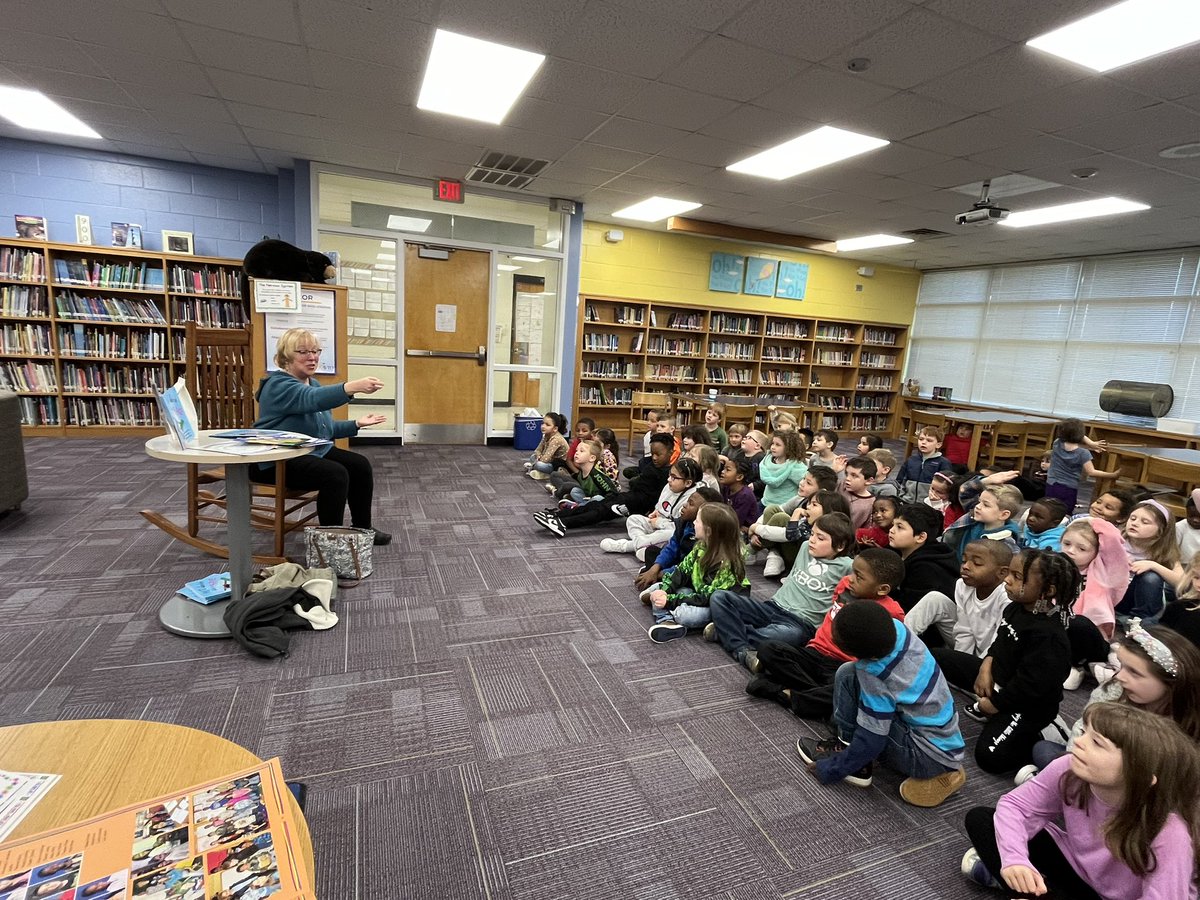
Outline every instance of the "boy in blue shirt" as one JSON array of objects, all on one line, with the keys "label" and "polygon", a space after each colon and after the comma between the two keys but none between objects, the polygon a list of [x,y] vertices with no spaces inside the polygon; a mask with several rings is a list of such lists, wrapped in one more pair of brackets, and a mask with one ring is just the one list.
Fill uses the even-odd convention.
[{"label": "boy in blue shirt", "polygon": [[835,676],[834,718],[839,738],[825,741],[797,740],[797,752],[823,785],[843,780],[860,787],[870,787],[876,760],[907,776],[899,788],[902,800],[919,807],[937,807],[965,784],[966,776],[961,764],[966,750],[949,688],[936,662],[920,639],[878,603],[852,603],[845,606],[833,621],[833,643],[857,661],[841,665]]},{"label": "boy in blue shirt", "polygon": [[908,502],[922,502],[928,494],[935,473],[952,471],[952,463],[942,455],[941,451],[944,435],[942,430],[934,426],[925,426],[917,435],[916,450],[904,463],[897,474],[896,479],[901,498]]},{"label": "boy in blue shirt", "polygon": [[999,473],[985,477],[982,481],[974,480],[967,484],[982,487],[973,506],[964,492],[971,493],[966,484],[960,491],[960,500],[968,512],[951,525],[943,534],[942,541],[954,549],[960,563],[962,559],[962,552],[969,543],[982,538],[1002,541],[1014,553],[1020,548],[1016,539],[1017,531],[1016,519],[1019,515],[1024,503],[1024,497],[1018,489],[1009,484],[1000,482],[1010,473]]}]

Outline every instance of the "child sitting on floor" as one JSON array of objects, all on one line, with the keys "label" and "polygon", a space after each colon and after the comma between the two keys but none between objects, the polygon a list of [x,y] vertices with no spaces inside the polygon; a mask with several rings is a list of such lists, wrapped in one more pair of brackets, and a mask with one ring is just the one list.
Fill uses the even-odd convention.
[{"label": "child sitting on floor", "polygon": [[1186,501],[1185,510],[1185,517],[1176,523],[1176,539],[1181,561],[1187,563],[1200,552],[1200,510],[1197,505],[1200,500],[1200,487],[1191,491]]},{"label": "child sitting on floor", "polygon": [[836,469],[838,457],[835,451],[839,438],[835,431],[828,429],[819,429],[813,434],[808,461],[809,466],[825,466]]},{"label": "child sitting on floor", "polygon": [[690,458],[683,457],[671,466],[667,483],[662,489],[653,509],[646,515],[631,512],[626,520],[627,540],[607,538],[601,540],[600,547],[604,552],[631,553],[645,547],[662,546],[671,538],[681,508],[700,481],[701,472],[698,464]]},{"label": "child sitting on floor", "polygon": [[619,492],[619,485],[600,468],[599,460],[603,451],[600,444],[593,440],[586,440],[579,443],[574,455],[575,474],[571,485],[560,488],[556,495],[560,508],[569,508],[590,502],[603,500]]},{"label": "child sitting on floor", "polygon": [[551,472],[556,468],[555,463],[560,463],[566,458],[569,445],[563,434],[566,430],[567,424],[565,417],[555,411],[545,414],[541,427],[542,438],[524,466],[525,470],[531,479],[542,481],[548,480]]},{"label": "child sitting on floor", "polygon": [[701,480],[703,484],[716,490],[720,490],[718,472],[720,465],[719,456],[716,450],[708,444],[697,444],[687,451],[687,456],[697,463],[701,472]]},{"label": "child sitting on floor", "polygon": [[873,450],[883,448],[883,443],[882,438],[873,434],[865,434],[860,437],[857,447],[858,455],[863,456],[867,455]]},{"label": "child sitting on floor", "polygon": [[872,785],[876,760],[906,776],[899,789],[902,800],[919,807],[937,807],[966,784],[962,764],[965,748],[953,702],[944,677],[919,639],[879,603],[860,602],[847,605],[833,621],[833,641],[840,650],[857,661],[843,664],[835,674],[834,715],[838,736],[828,741],[797,740],[797,752],[823,785],[843,781],[864,788]]},{"label": "child sitting on floor", "polygon": [[828,720],[832,714],[834,676],[839,666],[853,660],[835,644],[832,638],[833,620],[848,602],[869,601],[880,603],[897,621],[904,621],[904,612],[888,595],[891,586],[903,576],[903,564],[896,553],[879,548],[867,548],[853,558],[851,574],[841,580],[834,591],[831,607],[811,641],[799,648],[785,642],[766,640],[758,647],[758,674],[746,684],[746,693],[780,703],[802,718]]},{"label": "child sitting on floor", "polygon": [[[802,479],[795,495],[782,505],[772,505],[765,508],[760,518],[747,529],[752,551],[756,556],[760,550],[766,550],[764,575],[770,578],[787,570],[794,561],[799,545],[809,537],[809,503],[820,490],[835,494],[837,478],[831,469],[818,466],[808,470]],[[849,515],[849,508],[843,497],[839,497],[840,504],[823,511],[837,511]]]},{"label": "child sitting on floor", "polygon": [[961,561],[961,549],[972,541],[981,538],[1003,541],[1014,552],[1018,547],[1012,520],[1020,511],[1025,501],[1019,490],[1009,485],[988,479],[1001,479],[1010,473],[1002,473],[982,478],[982,488],[973,507],[969,507],[969,514],[955,522],[943,535],[943,541],[955,551]]},{"label": "child sitting on floor", "polygon": [[966,814],[965,826],[972,845],[961,861],[962,874],[978,884],[1028,896],[1047,896],[1085,900],[1096,898],[1196,898],[1195,880],[1200,813],[1195,799],[1200,793],[1200,752],[1170,719],[1125,705],[1098,702],[1084,712],[1085,727],[1072,754],[1054,761],[1034,779],[1000,798],[997,808],[975,807]]},{"label": "child sitting on floor", "polygon": [[1003,543],[976,539],[965,548],[960,571],[962,575],[955,584],[953,598],[937,591],[928,592],[907,614],[905,622],[931,649],[936,659],[941,646],[981,658],[985,656],[995,638],[1003,610],[1009,603],[1005,582],[1013,554]]},{"label": "child sitting on floor", "polygon": [[1125,545],[1130,557],[1131,580],[1123,598],[1116,608],[1117,622],[1122,623],[1132,618],[1139,618],[1144,625],[1154,624],[1162,613],[1166,602],[1174,597],[1174,586],[1183,574],[1171,513],[1158,501],[1151,499],[1139,503],[1129,515],[1124,528]]},{"label": "child sitting on floor", "polygon": [[764,506],[781,505],[794,495],[807,469],[802,459],[802,453],[799,436],[793,432],[773,433],[769,447],[770,455],[761,461],[759,468],[759,480],[763,483],[762,500]]},{"label": "child sitting on floor", "polygon": [[1167,603],[1159,622],[1184,636],[1200,648],[1200,552],[1191,559],[1185,569],[1184,575],[1177,584],[1177,599]]},{"label": "child sitting on floor", "polygon": [[654,433],[657,433],[657,426],[660,416],[665,415],[665,412],[653,409],[649,409],[645,411],[645,422],[647,429],[642,438],[643,452],[643,457],[648,457],[650,453],[649,449],[650,439]]},{"label": "child sitting on floor", "polygon": [[[856,531],[856,542],[860,548],[869,546],[882,547],[889,547],[889,531],[900,509],[899,501],[893,496],[875,497],[872,508],[871,518],[867,526],[860,528]],[[898,586],[899,581],[891,583]]]},{"label": "child sitting on floor", "polygon": [[1067,524],[1065,520],[1067,509],[1061,501],[1051,497],[1046,497],[1034,502],[1030,507],[1023,523],[1018,526],[1017,533],[1018,544],[1022,546],[1037,549],[1059,550]]},{"label": "child sitting on floor", "polygon": [[915,452],[905,461],[897,476],[901,498],[908,502],[921,502],[927,494],[934,475],[939,472],[950,472],[953,466],[940,451],[944,437],[941,429],[934,426],[925,426],[918,433]]},{"label": "child sitting on floor", "polygon": [[901,584],[893,589],[892,596],[907,613],[929,592],[935,591],[948,595],[953,594],[960,567],[954,551],[938,539],[942,532],[941,518],[937,512],[922,504],[903,504],[897,514],[889,531],[889,547],[900,554],[905,563],[905,573]]},{"label": "child sitting on floor", "polygon": [[861,456],[846,461],[844,468],[844,475],[838,490],[846,497],[850,510],[850,518],[856,529],[865,527],[871,518],[875,495],[868,489],[876,475],[876,465],[869,457]]},{"label": "child sitting on floor", "polygon": [[883,447],[869,451],[866,455],[875,462],[877,472],[874,482],[869,486],[872,492],[878,497],[899,495],[899,488],[897,483],[895,470],[897,462],[895,455],[889,450]]},{"label": "child sitting on floor", "polygon": [[715,402],[709,406],[704,415],[703,427],[707,430],[709,437],[709,442],[719,453],[724,452],[729,443],[727,432],[720,424],[725,414],[725,407],[723,403]]},{"label": "child sitting on floor", "polygon": [[681,561],[661,588],[650,593],[649,598],[655,622],[648,630],[649,639],[657,643],[664,643],[685,636],[688,630],[702,628],[711,620],[709,602],[714,590],[733,590],[749,594],[750,584],[745,572],[742,547],[736,517],[730,507],[719,503],[705,503],[698,511],[695,521],[695,545],[689,554]]},{"label": "child sitting on floor", "polygon": [[734,461],[744,458],[745,454],[742,448],[742,441],[748,431],[747,425],[739,423],[733,423],[728,426],[727,433],[727,447],[721,452],[722,460],[728,459]]},{"label": "child sitting on floor", "polygon": [[750,464],[752,477],[748,483],[754,491],[757,497],[761,498],[765,485],[760,479],[760,471],[761,463],[766,457],[766,448],[771,444],[764,432],[752,428],[744,437],[742,443],[743,458]]},{"label": "child sitting on floor", "polygon": [[708,487],[697,487],[681,509],[671,539],[661,547],[648,547],[635,555],[646,556],[644,569],[633,581],[640,592],[639,596],[644,604],[649,605],[649,594],[658,587],[661,580],[669,575],[676,565],[690,553],[695,543],[695,522],[699,509],[707,503],[722,503],[720,495]]},{"label": "child sitting on floor", "polygon": [[749,527],[755,523],[759,517],[760,505],[748,483],[750,472],[750,465],[744,460],[733,461],[729,460],[723,463],[718,479],[721,487],[721,495],[725,502],[732,507],[738,518],[740,531],[745,535],[748,531]]}]

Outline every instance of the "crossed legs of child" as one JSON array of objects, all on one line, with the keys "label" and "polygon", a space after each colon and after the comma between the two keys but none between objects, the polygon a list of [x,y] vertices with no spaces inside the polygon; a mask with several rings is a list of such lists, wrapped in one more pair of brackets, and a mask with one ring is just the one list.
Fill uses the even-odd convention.
[{"label": "crossed legs of child", "polygon": [[[1045,897],[1066,900],[1100,900],[1100,895],[1081,878],[1048,832],[1040,830],[1028,843],[1030,865],[1042,875],[1048,889]],[[999,878],[1001,863],[994,823],[995,807],[975,807],[968,811],[965,818],[965,827],[979,863],[985,868],[985,873],[968,872],[964,856],[964,874],[979,883],[988,884],[986,876],[991,875],[991,886],[1004,887]]]},{"label": "crossed legs of child", "polygon": [[797,646],[805,644],[815,636],[816,630],[814,626],[780,607],[772,601],[760,602],[747,595],[725,590],[714,592],[710,600],[711,614],[719,642],[733,658],[753,671],[758,669],[757,647],[766,640],[777,640]]},{"label": "crossed legs of child", "polygon": [[957,607],[954,600],[941,592],[933,591],[928,593],[918,601],[910,611],[905,614],[904,623],[914,633],[923,639],[926,632],[931,628],[935,629],[945,647],[954,647],[954,627],[957,617]]},{"label": "crossed legs of child", "polygon": [[[760,551],[765,551],[764,577],[772,577],[780,575],[791,570],[799,551],[800,544],[786,541],[781,542],[760,538],[761,546]],[[769,505],[764,511],[762,518],[762,524],[773,528],[786,529],[791,517],[777,505]]]},{"label": "crossed legs of child", "polygon": [[1122,600],[1116,606],[1117,621],[1124,625],[1133,618],[1139,618],[1143,627],[1156,624],[1165,608],[1166,603],[1174,599],[1175,595],[1173,589],[1161,576],[1154,572],[1148,571],[1137,574],[1133,577]]},{"label": "crossed legs of child", "polygon": [[767,640],[758,645],[760,673],[746,684],[746,692],[754,696],[772,700],[788,708],[798,717],[826,721],[832,716],[833,706],[834,676],[840,665],[840,661],[808,647],[796,647],[783,641]]},{"label": "crossed legs of child", "polygon": [[650,607],[654,622],[648,631],[649,638],[659,644],[685,636],[688,631],[703,629],[711,620],[710,607],[680,603],[672,609]]},{"label": "crossed legs of child", "polygon": [[600,548],[606,552],[632,553],[644,547],[661,547],[669,541],[674,531],[674,523],[667,519],[664,524],[658,519],[653,520],[643,515],[631,515],[626,520],[627,539],[605,539],[601,541]]}]

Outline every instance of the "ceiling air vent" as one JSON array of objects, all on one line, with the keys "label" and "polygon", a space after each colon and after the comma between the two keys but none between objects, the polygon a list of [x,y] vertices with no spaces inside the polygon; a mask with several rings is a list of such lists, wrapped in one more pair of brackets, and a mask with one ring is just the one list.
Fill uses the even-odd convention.
[{"label": "ceiling air vent", "polygon": [[919,228],[899,232],[900,235],[916,239],[925,239],[949,236],[949,232],[940,231],[927,228]]},{"label": "ceiling air vent", "polygon": [[526,187],[548,165],[549,161],[493,151],[485,151],[478,162],[467,173],[466,182],[518,189]]}]

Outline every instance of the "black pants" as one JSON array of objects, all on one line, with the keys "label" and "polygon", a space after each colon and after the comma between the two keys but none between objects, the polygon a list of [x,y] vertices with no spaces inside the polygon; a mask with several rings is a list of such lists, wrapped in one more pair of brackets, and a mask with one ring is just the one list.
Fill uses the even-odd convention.
[{"label": "black pants", "polygon": [[1097,626],[1085,616],[1077,615],[1072,618],[1067,630],[1071,653],[1072,664],[1077,665],[1081,663],[1106,662],[1110,652],[1110,647]]},{"label": "black pants", "polygon": [[[1057,710],[1042,709],[998,713],[987,717],[975,746],[975,759],[980,768],[991,774],[1006,774],[1032,762],[1033,745],[1042,738],[1041,731],[1053,721]],[[946,648],[938,648],[930,651],[949,683],[967,692],[972,692],[983,660],[970,654]]]},{"label": "black pants", "polygon": [[[1028,843],[1029,862],[1042,875],[1049,893],[1041,896],[1058,900],[1100,900],[1100,895],[1083,880],[1064,856],[1052,837],[1044,830],[1038,832]],[[965,814],[965,826],[968,836],[980,859],[995,878],[1000,881],[1001,862],[997,843],[993,816],[996,810],[992,807],[974,807]],[[1030,897],[1034,895],[1014,892],[1007,888],[1009,896]]]},{"label": "black pants", "polygon": [[833,716],[834,677],[841,662],[806,646],[798,648],[783,641],[767,640],[758,647],[759,660],[764,666],[763,675],[773,682],[791,691],[791,709],[797,716],[808,719],[827,720]]},{"label": "black pants", "polygon": [[[370,529],[372,519],[373,473],[370,461],[360,454],[332,446],[324,457],[310,455],[288,460],[285,469],[286,487],[291,490],[318,490],[317,509],[319,524],[338,526],[343,524],[345,508],[349,505],[352,526]],[[265,469],[259,469],[256,464],[249,467],[251,480],[262,484],[274,484],[276,470],[273,464]]]}]

